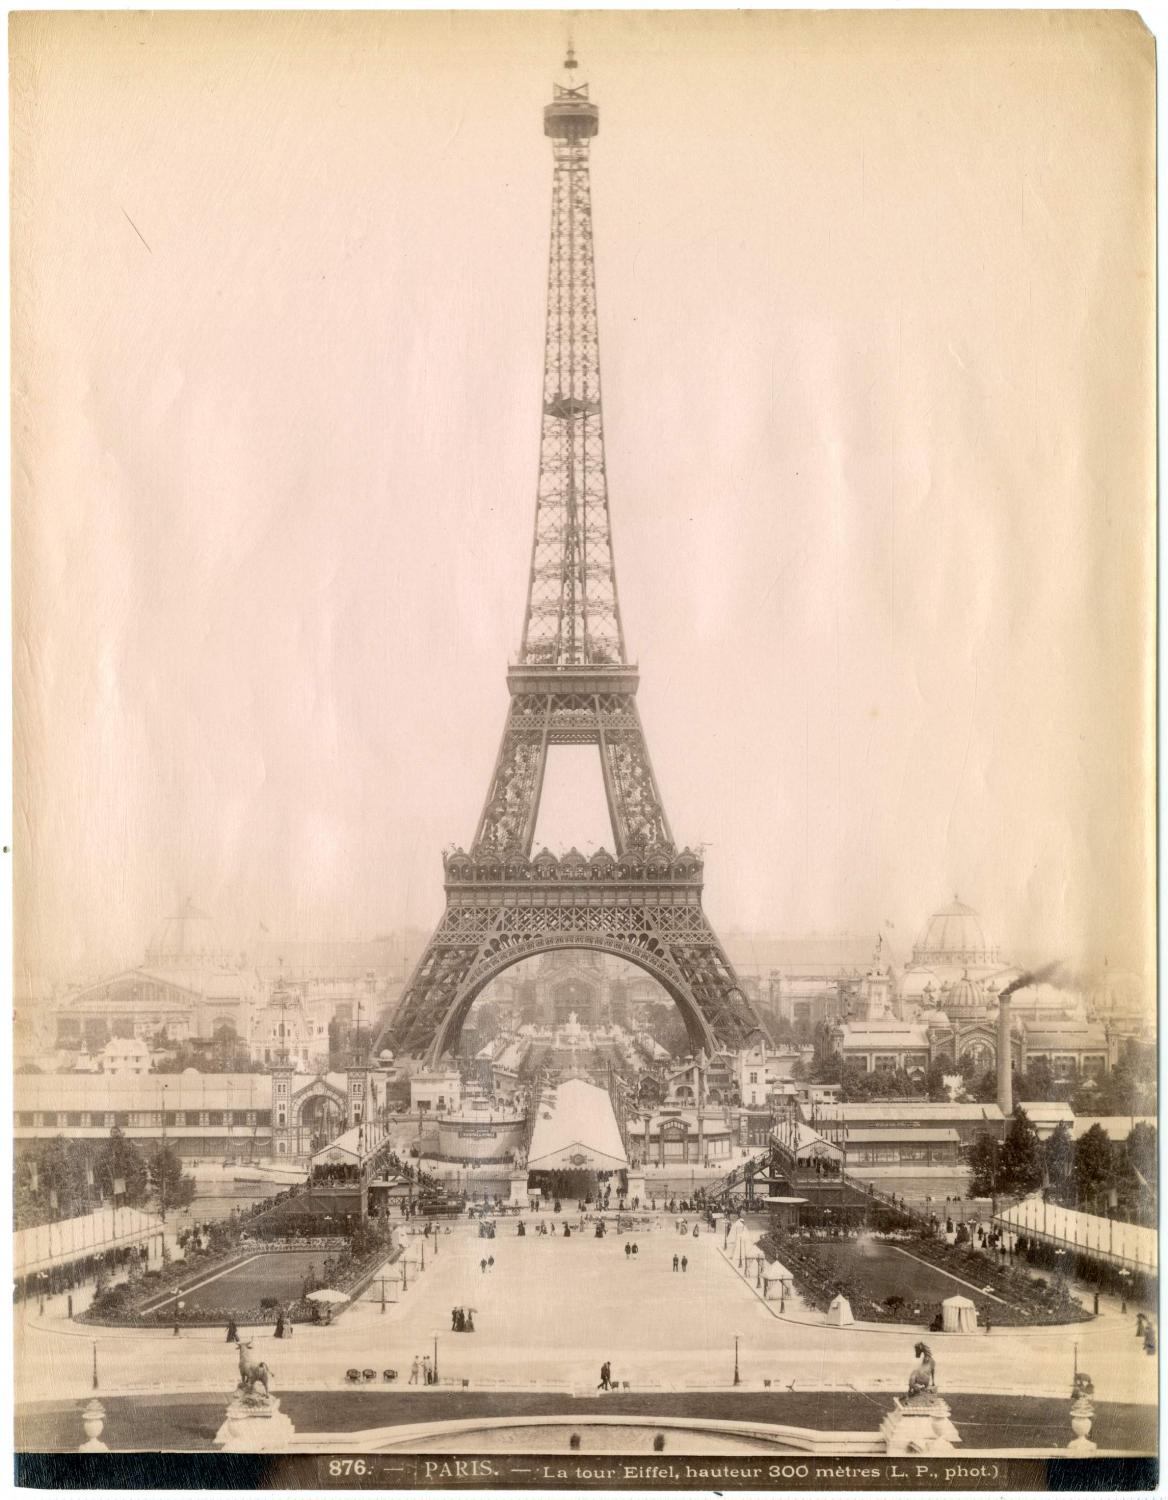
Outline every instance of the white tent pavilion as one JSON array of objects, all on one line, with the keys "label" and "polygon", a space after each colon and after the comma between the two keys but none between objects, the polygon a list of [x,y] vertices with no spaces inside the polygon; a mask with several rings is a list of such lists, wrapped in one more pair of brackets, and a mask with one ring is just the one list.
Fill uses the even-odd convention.
[{"label": "white tent pavilion", "polygon": [[942,1319],[942,1331],[948,1333],[973,1333],[977,1332],[978,1323],[976,1306],[972,1300],[962,1295],[955,1295],[941,1301]]},{"label": "white tent pavilion", "polygon": [[540,1102],[528,1154],[528,1172],[583,1171],[600,1173],[627,1170],[628,1162],[610,1097],[606,1090],[581,1079],[570,1079],[558,1086],[550,1100]]}]

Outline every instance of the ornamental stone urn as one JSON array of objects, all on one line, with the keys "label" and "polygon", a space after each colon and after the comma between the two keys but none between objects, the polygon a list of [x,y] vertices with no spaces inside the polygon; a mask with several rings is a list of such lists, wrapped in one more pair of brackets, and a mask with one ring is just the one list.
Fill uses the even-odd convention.
[{"label": "ornamental stone urn", "polygon": [[1075,1434],[1074,1438],[1068,1445],[1068,1452],[1076,1456],[1088,1456],[1097,1452],[1097,1445],[1088,1438],[1093,1423],[1094,1411],[1093,1403],[1085,1395],[1073,1401],[1070,1408],[1072,1429]]},{"label": "ornamental stone urn", "polygon": [[89,1401],[82,1413],[82,1424],[87,1440],[79,1446],[78,1452],[109,1452],[108,1448],[100,1439],[103,1430],[106,1412],[100,1401],[95,1398]]}]

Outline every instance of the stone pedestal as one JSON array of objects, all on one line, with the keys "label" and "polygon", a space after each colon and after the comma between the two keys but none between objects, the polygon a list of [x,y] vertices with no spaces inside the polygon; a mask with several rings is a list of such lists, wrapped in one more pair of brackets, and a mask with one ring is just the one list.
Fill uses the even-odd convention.
[{"label": "stone pedestal", "polygon": [[635,1197],[643,1207],[647,1202],[644,1170],[640,1166],[629,1170],[627,1176],[627,1184],[626,1203],[630,1208]]},{"label": "stone pedestal", "polygon": [[1097,1445],[1089,1437],[1095,1412],[1092,1402],[1084,1396],[1073,1401],[1071,1408],[1071,1425],[1076,1437],[1068,1444],[1067,1452],[1074,1456],[1089,1456],[1097,1452]]},{"label": "stone pedestal", "polygon": [[524,1209],[529,1208],[528,1175],[526,1171],[515,1170],[511,1172],[509,1182],[509,1204]]},{"label": "stone pedestal", "polygon": [[79,1452],[108,1452],[108,1446],[100,1441],[106,1414],[103,1405],[96,1398],[89,1401],[82,1414],[82,1424],[87,1440],[79,1446]]},{"label": "stone pedestal", "polygon": [[225,1419],[214,1439],[215,1446],[225,1452],[259,1452],[281,1450],[295,1437],[295,1429],[291,1419],[281,1412],[279,1399],[275,1397],[245,1396],[235,1392],[228,1402]]},{"label": "stone pedestal", "polygon": [[951,1419],[948,1405],[938,1395],[903,1400],[896,1398],[891,1412],[884,1418],[880,1430],[888,1456],[902,1456],[914,1454],[937,1455],[955,1452],[953,1444],[961,1440]]}]

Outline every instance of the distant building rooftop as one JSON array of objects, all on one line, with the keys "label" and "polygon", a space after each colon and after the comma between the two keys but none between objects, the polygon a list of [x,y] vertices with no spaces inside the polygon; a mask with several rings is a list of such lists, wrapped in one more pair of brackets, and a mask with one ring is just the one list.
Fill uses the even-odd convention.
[{"label": "distant building rooftop", "polygon": [[997,1103],[978,1103],[974,1102],[952,1103],[930,1102],[917,1099],[905,1099],[900,1101],[873,1103],[846,1103],[834,1102],[821,1104],[816,1107],[816,1118],[823,1122],[898,1121],[912,1120],[922,1125],[948,1121],[983,1121],[1000,1123],[1004,1118]]},{"label": "distant building rooftop", "polygon": [[[895,1143],[904,1139],[905,1129],[881,1128],[849,1129],[846,1139],[846,1145]],[[912,1139],[914,1143],[936,1143],[955,1142],[960,1139],[959,1132],[952,1128],[912,1128]]]}]

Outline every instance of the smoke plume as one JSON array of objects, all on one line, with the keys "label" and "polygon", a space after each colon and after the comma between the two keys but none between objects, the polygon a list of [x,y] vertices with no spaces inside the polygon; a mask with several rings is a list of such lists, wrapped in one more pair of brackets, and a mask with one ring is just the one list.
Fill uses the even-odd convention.
[{"label": "smoke plume", "polygon": [[1054,982],[1065,973],[1064,962],[1060,959],[1032,971],[1027,971],[1011,982],[999,995],[999,1000],[1006,999],[1016,991],[1042,983]]}]

